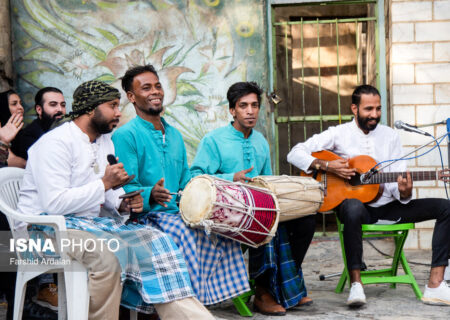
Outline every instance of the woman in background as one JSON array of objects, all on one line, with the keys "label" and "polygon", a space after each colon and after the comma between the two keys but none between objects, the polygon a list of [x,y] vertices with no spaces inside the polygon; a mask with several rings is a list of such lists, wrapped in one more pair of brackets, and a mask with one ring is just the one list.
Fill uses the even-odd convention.
[{"label": "woman in background", "polygon": [[[0,120],[1,124],[0,131],[0,168],[8,166],[8,161],[10,156],[9,147],[19,131],[23,126],[23,116],[24,110],[19,97],[16,92],[12,90],[9,90],[4,92],[0,93]],[[16,275],[14,272],[0,272],[0,294],[4,296],[8,302],[7,319],[12,319],[12,310],[14,298],[14,294]],[[10,230],[8,222],[5,215],[0,212],[0,231],[8,231]]]},{"label": "woman in background", "polygon": [[[16,166],[21,159],[15,156],[9,149],[11,142],[16,136],[18,132],[23,126],[23,119],[24,109],[21,103],[21,100],[18,94],[13,90],[10,90],[0,93],[0,121],[1,125],[0,132],[0,166]],[[7,165],[4,158],[6,155]]]}]

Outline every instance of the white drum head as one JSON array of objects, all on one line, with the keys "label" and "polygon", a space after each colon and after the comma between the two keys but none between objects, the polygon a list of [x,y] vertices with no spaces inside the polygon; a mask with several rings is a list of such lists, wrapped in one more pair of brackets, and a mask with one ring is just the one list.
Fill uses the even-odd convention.
[{"label": "white drum head", "polygon": [[212,210],[214,202],[216,201],[216,190],[212,179],[205,175],[193,178],[184,189],[180,202],[180,210],[183,220],[189,225],[193,226],[200,223],[208,217]]}]

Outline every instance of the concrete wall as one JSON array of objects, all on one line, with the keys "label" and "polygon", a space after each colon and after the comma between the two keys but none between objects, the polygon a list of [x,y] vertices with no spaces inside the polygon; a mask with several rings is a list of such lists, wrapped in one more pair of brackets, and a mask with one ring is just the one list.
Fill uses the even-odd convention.
[{"label": "concrete wall", "polygon": [[12,84],[12,68],[11,45],[11,34],[9,10],[9,0],[0,0],[0,93],[10,88]]},{"label": "concrete wall", "polygon": [[[450,0],[417,1],[391,0],[391,63],[391,101],[393,121],[398,120],[417,125],[439,122],[450,117]],[[419,229],[411,232],[406,245],[409,248],[431,248],[431,243],[434,221],[416,224]],[[430,181],[414,183],[414,197],[420,198],[433,197],[446,198],[443,182]],[[425,156],[409,161],[409,167],[414,170],[432,170],[440,168],[440,158],[437,150],[433,150]],[[430,138],[413,133],[399,131],[405,150],[411,150],[430,140]],[[443,125],[422,128],[435,136],[441,136],[446,130]],[[448,166],[447,139],[441,147],[444,160],[444,164]]]}]

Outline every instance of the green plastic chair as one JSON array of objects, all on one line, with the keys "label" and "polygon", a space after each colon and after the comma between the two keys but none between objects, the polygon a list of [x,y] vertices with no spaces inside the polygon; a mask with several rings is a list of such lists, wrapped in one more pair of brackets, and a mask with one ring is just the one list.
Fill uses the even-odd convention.
[{"label": "green plastic chair", "polygon": [[[254,280],[250,279],[249,282],[250,287],[250,291],[244,293],[239,296],[232,299],[234,305],[237,310],[242,317],[252,317],[254,313],[252,313],[247,305],[250,299],[255,293],[255,285]],[[242,253],[245,253],[249,248],[249,247],[241,243],[241,247]]]},{"label": "green plastic chair", "polygon": [[[404,223],[402,224],[381,225],[371,224],[362,224],[362,230],[363,238],[393,237],[395,242],[395,251],[391,267],[386,269],[361,271],[361,279],[363,284],[390,283],[392,288],[396,288],[396,283],[410,284],[418,300],[423,296],[421,292],[404,254],[403,247],[410,229],[415,229],[415,223]],[[336,217],[341,246],[344,269],[341,276],[335,291],[337,293],[342,293],[347,280],[351,286],[350,280],[345,252],[343,236],[344,225]],[[400,276],[397,273],[400,262],[405,274]]]},{"label": "green plastic chair", "polygon": [[255,294],[254,287],[254,280],[250,280],[250,286],[251,290],[242,294],[239,296],[232,299],[234,305],[237,310],[242,317],[252,317],[253,315],[248,306],[247,305],[251,297]]}]

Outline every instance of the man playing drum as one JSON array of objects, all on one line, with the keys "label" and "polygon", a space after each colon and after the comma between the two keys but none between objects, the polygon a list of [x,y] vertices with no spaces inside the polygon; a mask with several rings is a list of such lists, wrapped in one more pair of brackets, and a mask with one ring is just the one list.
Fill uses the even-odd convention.
[{"label": "man playing drum", "polygon": [[[450,201],[443,199],[421,199],[411,200],[413,183],[410,172],[404,177],[398,175],[397,182],[385,184],[383,193],[376,201],[369,204],[364,204],[358,199],[349,198],[343,201],[338,208],[337,213],[339,218],[344,224],[344,242],[348,269],[350,274],[351,288],[347,303],[351,306],[360,306],[366,303],[366,299],[361,282],[360,272],[363,252],[361,224],[375,223],[379,220],[387,220],[393,223],[401,223],[418,222],[432,219],[436,219],[432,243],[432,260],[430,277],[422,300],[428,304],[443,304],[450,305],[450,287],[443,281],[444,269],[448,262],[448,254],[450,246]],[[305,142],[297,144],[288,155],[288,161],[305,172],[315,169],[321,169],[332,173],[344,179],[350,179],[355,175],[356,169],[349,166],[348,160],[340,159],[329,162],[315,158],[310,153],[325,150],[332,151],[344,158],[350,158],[361,155],[368,155],[379,161],[383,161],[400,158],[403,154],[399,137],[395,131],[385,125],[378,125],[381,115],[380,95],[377,89],[369,85],[360,85],[353,91],[351,109],[354,115],[353,121],[329,129],[312,137]],[[400,172],[406,170],[406,161],[399,161],[387,168],[389,172]]]},{"label": "man playing drum", "polygon": [[150,212],[140,219],[140,223],[146,223],[160,229],[173,238],[180,249],[186,261],[194,291],[199,300],[206,305],[214,304],[241,294],[249,290],[248,278],[246,272],[245,263],[239,245],[232,240],[210,237],[202,230],[190,229],[181,219],[175,197],[171,195],[183,189],[191,178],[184,144],[180,132],[165,121],[162,117],[164,92],[156,71],[152,65],[133,67],[126,72],[122,80],[122,86],[130,102],[134,105],[137,116],[115,132],[112,138],[116,149],[116,154],[123,163],[126,171],[136,176],[132,182],[124,187],[127,192],[143,188],[144,212]]},{"label": "man playing drum", "polygon": [[[194,161],[191,170],[193,176],[204,174],[213,175],[227,180],[239,182],[250,182],[255,175],[272,175],[269,145],[261,133],[253,129],[257,123],[260,106],[262,91],[255,82],[239,82],[232,85],[227,92],[230,112],[234,119],[229,125],[212,131],[203,138],[200,144]],[[315,222],[315,216],[309,216],[280,224],[275,238],[269,243],[257,249],[250,249],[250,276],[255,279],[256,289],[254,305],[262,314],[277,315],[282,315],[286,314],[286,309],[312,303],[311,299],[307,297],[301,266],[304,257],[314,234]]]}]

